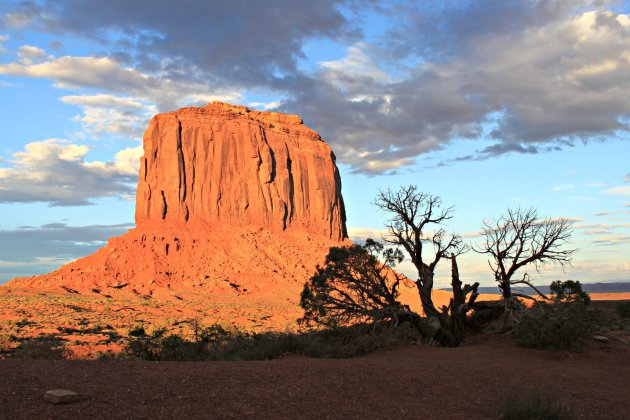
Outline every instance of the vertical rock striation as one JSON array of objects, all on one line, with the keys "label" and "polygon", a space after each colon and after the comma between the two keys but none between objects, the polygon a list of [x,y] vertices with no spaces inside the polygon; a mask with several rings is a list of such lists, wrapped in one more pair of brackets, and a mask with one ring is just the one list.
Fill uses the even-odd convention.
[{"label": "vertical rock striation", "polygon": [[300,229],[338,241],[346,238],[344,206],[341,191],[341,181],[332,150],[317,133],[304,125],[299,116],[268,112],[260,112],[237,106],[214,102],[202,108],[186,108],[154,117],[145,133],[144,140],[144,156],[141,160],[136,209],[136,223],[139,228],[169,223],[248,225],[275,230]]}]

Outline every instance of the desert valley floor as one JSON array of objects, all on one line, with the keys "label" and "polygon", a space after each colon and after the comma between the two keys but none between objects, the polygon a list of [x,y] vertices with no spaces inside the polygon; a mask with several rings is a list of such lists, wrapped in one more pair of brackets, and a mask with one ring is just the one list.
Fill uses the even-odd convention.
[{"label": "desert valley floor", "polygon": [[[534,389],[555,394],[569,405],[578,418],[601,419],[628,419],[630,407],[627,391],[630,387],[630,344],[617,341],[604,345],[594,343],[587,352],[579,354],[557,353],[516,347],[503,335],[470,338],[462,347],[452,349],[414,345],[353,359],[327,360],[290,356],[284,359],[262,362],[34,361],[6,360],[0,362],[0,419],[63,418],[258,418],[416,418],[449,419],[498,418],[497,406],[508,392],[527,392]],[[41,398],[47,389],[64,388],[80,392],[84,398],[75,404],[51,405]]]}]

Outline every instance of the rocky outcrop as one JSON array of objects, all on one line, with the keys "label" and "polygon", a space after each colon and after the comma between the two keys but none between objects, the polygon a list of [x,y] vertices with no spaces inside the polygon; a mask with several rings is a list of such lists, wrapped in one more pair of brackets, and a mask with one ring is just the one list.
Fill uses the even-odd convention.
[{"label": "rocky outcrop", "polygon": [[323,262],[330,247],[347,241],[340,177],[331,148],[297,116],[250,110],[246,108],[215,102],[201,108],[185,108],[153,117],[144,136],[144,155],[141,160],[136,209],[136,228],[120,237],[111,239],[105,247],[50,274],[10,281],[6,286],[106,296],[127,295],[153,296],[156,291],[186,291],[195,296],[206,296],[218,305],[222,295],[250,296],[249,303],[257,296],[267,312],[288,304],[295,313],[302,285]]},{"label": "rocky outcrop", "polygon": [[149,225],[178,222],[195,224],[200,221],[211,224],[247,225],[279,230],[298,228],[339,241],[346,237],[345,218],[340,178],[331,149],[316,132],[304,125],[300,117],[271,112],[260,112],[222,103],[214,102],[202,108],[186,108],[154,117],[144,135],[144,156],[141,160],[140,177],[137,193],[136,222],[139,228]]}]

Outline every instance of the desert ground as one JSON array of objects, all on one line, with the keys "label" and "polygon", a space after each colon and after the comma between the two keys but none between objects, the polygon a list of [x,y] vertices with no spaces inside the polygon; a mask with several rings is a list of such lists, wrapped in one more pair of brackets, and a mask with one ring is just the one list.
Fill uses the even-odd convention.
[{"label": "desert ground", "polygon": [[[202,300],[195,301],[192,295],[172,296],[167,294],[159,299],[148,301],[130,296],[113,300],[69,294],[36,293],[4,289],[0,296],[3,331],[10,328],[23,338],[52,334],[63,339],[71,357],[85,360],[21,360],[6,356],[0,363],[0,419],[43,418],[286,418],[498,418],[501,404],[508,394],[538,391],[562,400],[578,418],[617,419],[630,417],[630,401],[626,396],[630,383],[630,331],[611,332],[607,343],[594,342],[582,353],[554,352],[517,347],[510,335],[492,334],[471,336],[458,348],[442,348],[436,345],[418,344],[395,348],[352,359],[316,359],[292,355],[269,361],[204,362],[152,362],[136,360],[92,360],[107,352],[121,352],[131,324],[143,323],[149,329],[155,322],[185,336],[189,324],[178,320],[203,318]],[[264,330],[272,326],[292,330],[296,321],[288,316],[260,319],[265,307],[254,302],[232,323],[251,330]],[[57,405],[46,402],[42,396],[50,389],[68,389],[80,393],[81,399],[73,404]],[[630,298],[627,294],[593,294],[594,306],[611,311],[617,301]],[[286,314],[295,312],[295,304],[289,301]],[[230,302],[224,301],[216,309],[225,311]]]},{"label": "desert ground", "polygon": [[[475,336],[458,349],[418,345],[378,352],[361,358],[334,360],[314,359],[292,356],[277,360],[258,362],[188,362],[0,360],[0,419],[63,418],[354,418],[427,418],[446,419],[498,418],[498,408],[506,394],[536,390],[554,395],[569,405],[577,418],[610,419],[630,418],[630,400],[626,397],[630,384],[630,344],[614,340],[607,344],[593,343],[585,353],[573,354],[518,348],[505,336]],[[82,399],[74,404],[56,405],[44,402],[43,395],[47,389],[70,389],[82,394]]]}]

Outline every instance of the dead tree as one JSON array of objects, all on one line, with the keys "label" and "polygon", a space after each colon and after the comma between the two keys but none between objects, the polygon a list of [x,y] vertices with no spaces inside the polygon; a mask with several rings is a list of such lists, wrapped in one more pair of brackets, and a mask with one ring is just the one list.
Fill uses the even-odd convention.
[{"label": "dead tree", "polygon": [[515,297],[532,298],[527,295],[513,292],[512,286],[519,285],[531,286],[542,298],[549,299],[530,282],[528,273],[524,273],[521,278],[514,278],[515,273],[524,266],[533,265],[537,271],[543,266],[549,264],[558,264],[563,267],[570,264],[572,255],[578,249],[563,249],[572,233],[572,224],[567,218],[553,218],[539,219],[535,209],[522,209],[508,209],[507,214],[491,222],[485,221],[482,227],[482,232],[485,242],[477,252],[489,255],[488,264],[493,272],[504,299]]},{"label": "dead tree", "polygon": [[[418,272],[416,284],[424,312],[427,317],[439,319],[443,345],[458,345],[463,337],[463,332],[465,315],[476,299],[478,284],[462,286],[457,268],[456,257],[467,250],[460,236],[452,234],[448,235],[442,227],[431,233],[427,232],[428,227],[435,227],[452,218],[453,207],[443,208],[441,200],[438,196],[422,193],[413,184],[394,190],[388,189],[380,191],[373,203],[390,217],[386,223],[387,233],[384,237],[385,242],[404,248]],[[436,265],[443,259],[450,259],[452,266],[452,277],[453,297],[448,307],[436,308],[432,299]],[[427,244],[433,252],[432,258],[425,259],[425,248]],[[469,294],[471,295],[468,301],[465,300]]]}]

